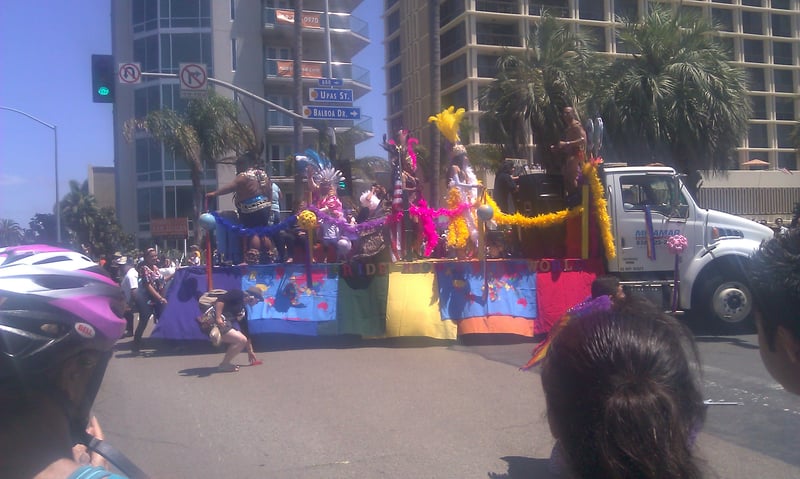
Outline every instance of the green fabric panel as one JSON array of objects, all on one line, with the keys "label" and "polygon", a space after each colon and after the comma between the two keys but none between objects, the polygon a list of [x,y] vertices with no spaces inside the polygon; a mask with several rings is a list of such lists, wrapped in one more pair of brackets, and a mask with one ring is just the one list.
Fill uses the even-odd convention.
[{"label": "green fabric panel", "polygon": [[368,337],[383,337],[385,333],[387,300],[389,279],[388,275],[355,275],[351,276],[340,276],[338,285],[337,312],[338,334],[356,334]]}]

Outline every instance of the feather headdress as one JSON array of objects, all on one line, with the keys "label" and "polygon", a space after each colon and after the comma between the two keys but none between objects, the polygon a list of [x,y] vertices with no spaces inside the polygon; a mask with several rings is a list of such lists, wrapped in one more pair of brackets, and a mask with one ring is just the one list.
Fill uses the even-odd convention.
[{"label": "feather headdress", "polygon": [[451,106],[436,115],[428,118],[428,123],[435,123],[441,133],[452,145],[456,145],[460,140],[459,134],[458,134],[460,123],[465,113],[465,109],[463,107],[456,110],[454,106]]},{"label": "feather headdress", "polygon": [[345,179],[343,173],[339,170],[329,167],[324,167],[314,174],[314,180],[317,184],[322,185],[329,185],[338,184],[341,180]]}]

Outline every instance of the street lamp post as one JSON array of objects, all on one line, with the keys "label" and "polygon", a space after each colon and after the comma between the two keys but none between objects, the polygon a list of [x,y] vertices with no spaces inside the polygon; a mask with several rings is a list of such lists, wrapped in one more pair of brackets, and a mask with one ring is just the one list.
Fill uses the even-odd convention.
[{"label": "street lamp post", "polygon": [[58,162],[58,145],[57,126],[47,123],[32,115],[20,110],[8,107],[0,106],[0,109],[14,112],[27,117],[51,129],[54,135],[54,157],[55,179],[55,185],[56,203],[55,207],[56,225],[56,235],[57,243],[61,244],[61,214],[59,202],[59,193]]}]

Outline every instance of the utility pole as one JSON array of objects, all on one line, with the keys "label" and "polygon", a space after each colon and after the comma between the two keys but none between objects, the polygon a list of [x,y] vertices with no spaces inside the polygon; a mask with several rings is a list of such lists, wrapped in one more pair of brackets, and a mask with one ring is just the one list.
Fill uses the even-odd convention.
[{"label": "utility pole", "polygon": [[[302,71],[303,47],[303,26],[302,22],[303,14],[303,0],[294,0],[294,41],[293,70],[294,102],[294,111],[300,118],[295,115],[293,124],[294,130],[294,138],[293,145],[295,155],[303,150],[303,124],[302,120],[303,96]],[[295,170],[294,198],[295,202],[299,202],[303,194],[303,180],[297,170]]]}]

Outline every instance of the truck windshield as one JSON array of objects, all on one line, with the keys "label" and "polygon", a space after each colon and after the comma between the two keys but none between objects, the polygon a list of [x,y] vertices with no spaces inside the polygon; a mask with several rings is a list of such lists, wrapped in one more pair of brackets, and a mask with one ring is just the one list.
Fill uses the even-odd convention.
[{"label": "truck windshield", "polygon": [[620,177],[620,183],[619,187],[621,192],[624,210],[642,210],[646,204],[652,211],[661,213],[667,216],[685,218],[688,214],[688,203],[681,191],[679,182],[673,176],[663,175],[634,175]]}]

